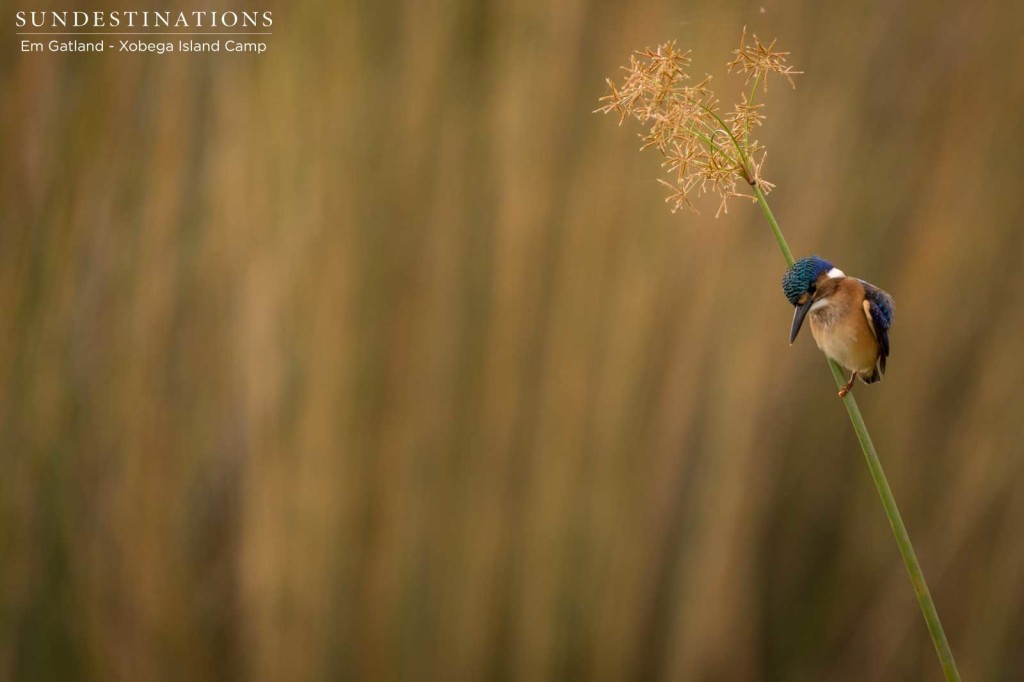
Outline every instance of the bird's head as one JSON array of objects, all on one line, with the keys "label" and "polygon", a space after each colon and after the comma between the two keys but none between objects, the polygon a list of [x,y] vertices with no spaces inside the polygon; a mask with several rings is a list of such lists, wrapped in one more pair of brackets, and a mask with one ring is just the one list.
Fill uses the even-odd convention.
[{"label": "bird's head", "polygon": [[845,277],[844,273],[826,260],[817,256],[810,256],[798,260],[787,270],[782,279],[783,291],[789,301],[795,308],[790,340],[792,345],[801,327],[804,319],[814,302],[828,295],[818,288],[829,279]]}]

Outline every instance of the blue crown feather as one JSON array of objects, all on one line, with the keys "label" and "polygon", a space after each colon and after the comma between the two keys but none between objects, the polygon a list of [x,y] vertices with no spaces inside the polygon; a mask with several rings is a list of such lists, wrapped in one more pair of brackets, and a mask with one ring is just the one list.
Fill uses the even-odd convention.
[{"label": "blue crown feather", "polygon": [[827,272],[834,267],[830,262],[817,256],[809,256],[798,260],[787,270],[782,279],[782,285],[784,293],[791,304],[796,305],[801,295],[807,292],[810,286],[823,272]]}]

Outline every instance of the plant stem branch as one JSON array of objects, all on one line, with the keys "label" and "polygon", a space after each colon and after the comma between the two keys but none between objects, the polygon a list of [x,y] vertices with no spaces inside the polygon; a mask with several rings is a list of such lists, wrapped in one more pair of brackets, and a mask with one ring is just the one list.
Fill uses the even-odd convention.
[{"label": "plant stem branch", "polygon": [[760,187],[755,184],[753,189],[758,202],[767,220],[775,238],[782,252],[788,266],[792,266],[795,261],[791,251],[772,212]]},{"label": "plant stem branch", "polygon": [[751,171],[753,170],[750,162],[745,153],[744,148],[733,134],[724,120],[712,109],[705,105],[701,104],[700,108],[715,119],[721,127],[722,131],[726,133],[737,150],[740,156],[742,163],[742,169],[748,181],[753,183]]},{"label": "plant stem branch", "polygon": [[[758,86],[760,82],[761,74],[759,71],[755,77],[747,102],[748,107],[753,107],[755,94]],[[744,145],[748,144],[749,140],[750,126],[749,119],[744,128]]]},{"label": "plant stem branch", "polygon": [[[847,412],[864,454],[866,461],[894,535],[947,681],[960,681],[960,677],[945,633],[908,533],[902,519],[875,448],[854,396],[849,392],[843,399]],[[760,187],[754,184],[753,191],[788,265],[792,266],[795,260]],[[833,360],[829,359],[829,364],[838,386],[841,387],[847,382],[842,370]]]}]

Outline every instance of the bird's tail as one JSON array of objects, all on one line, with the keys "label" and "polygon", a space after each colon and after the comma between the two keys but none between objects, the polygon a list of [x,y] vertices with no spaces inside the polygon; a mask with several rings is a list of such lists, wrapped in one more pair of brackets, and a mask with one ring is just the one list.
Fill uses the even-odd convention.
[{"label": "bird's tail", "polygon": [[879,365],[877,363],[872,370],[871,374],[867,375],[859,375],[862,381],[867,384],[871,384],[880,381],[882,378],[882,372]]}]

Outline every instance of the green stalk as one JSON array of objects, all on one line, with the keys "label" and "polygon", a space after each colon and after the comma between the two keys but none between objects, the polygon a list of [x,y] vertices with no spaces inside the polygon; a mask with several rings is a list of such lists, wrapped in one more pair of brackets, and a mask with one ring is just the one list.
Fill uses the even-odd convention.
[{"label": "green stalk", "polygon": [[[851,391],[842,399],[863,451],[865,458],[893,532],[947,681],[959,681],[960,677],[948,641],[916,555],[871,438],[856,401]],[[753,185],[754,193],[788,265],[792,266],[795,260],[760,187]],[[847,382],[842,370],[833,360],[829,359],[829,364],[838,386],[841,387]]]}]

